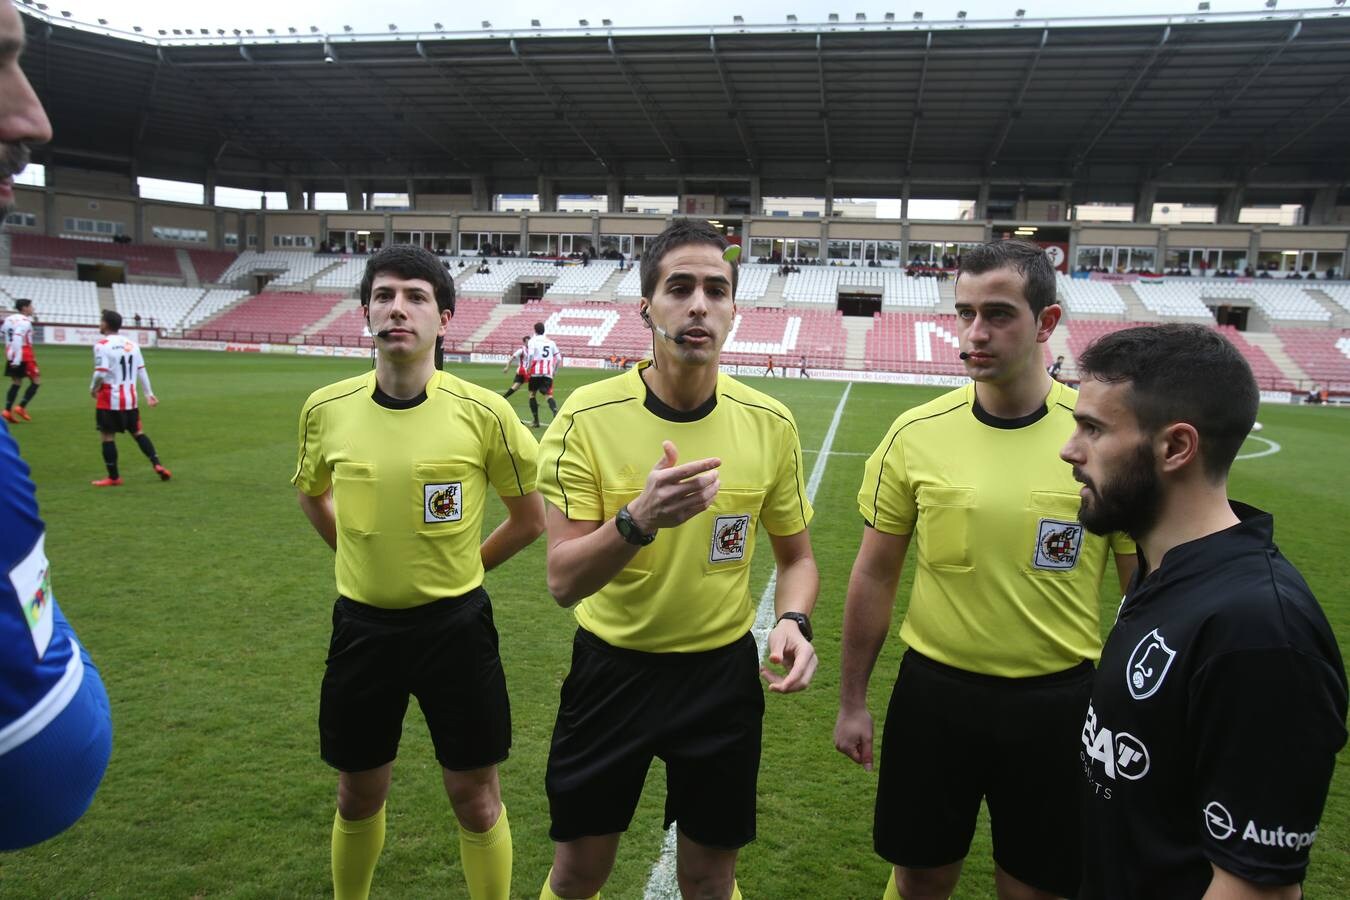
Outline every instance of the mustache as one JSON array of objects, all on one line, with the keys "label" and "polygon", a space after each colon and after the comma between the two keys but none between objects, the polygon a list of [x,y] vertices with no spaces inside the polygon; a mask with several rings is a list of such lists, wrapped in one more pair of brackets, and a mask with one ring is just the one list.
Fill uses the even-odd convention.
[{"label": "mustache", "polygon": [[0,147],[0,179],[12,177],[21,173],[31,161],[31,149],[24,143],[2,143]]},{"label": "mustache", "polygon": [[1074,480],[1094,490],[1091,480],[1086,477],[1078,467],[1075,466],[1071,469]]}]

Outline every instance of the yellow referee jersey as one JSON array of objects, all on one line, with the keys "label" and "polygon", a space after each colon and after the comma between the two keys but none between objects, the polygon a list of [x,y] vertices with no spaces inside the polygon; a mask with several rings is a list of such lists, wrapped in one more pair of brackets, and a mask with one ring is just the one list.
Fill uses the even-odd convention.
[{"label": "yellow referee jersey", "polygon": [[1122,534],[1107,539],[1090,534],[1077,522],[1080,486],[1057,454],[1074,429],[1072,414],[1077,392],[1057,382],[1048,392],[1045,415],[1012,422],[994,419],[976,408],[973,383],[900,415],[867,463],[858,503],[865,521],[884,533],[915,535],[909,551],[917,554],[917,567],[908,612],[900,628],[901,639],[925,656],[967,671],[1006,677],[1028,677],[1060,671],[1100,655],[1098,592],[1110,548],[1121,555],[1135,553],[1134,543]]},{"label": "yellow referee jersey", "polygon": [[408,409],[392,409],[374,400],[376,380],[374,371],[318,389],[304,403],[299,422],[299,461],[292,481],[304,494],[319,496],[332,486],[337,520],[336,582],[339,594],[378,607],[405,608],[468,592],[482,583],[484,575],[480,554],[481,525],[489,483],[500,496],[520,496],[535,490],[538,445],[507,402],[495,393],[438,370],[426,384],[426,400]]},{"label": "yellow referee jersey", "polygon": [[624,374],[574,390],[540,443],[539,488],[546,499],[571,520],[605,522],[642,492],[651,469],[662,455],[662,440],[675,442],[681,463],[709,457],[721,458],[721,487],[710,509],[674,528],[663,529],[610,583],[575,607],[577,623],[612,645],[649,652],[690,652],[718,648],[739,639],[752,627],[756,612],[748,585],[756,534],[761,524],[771,535],[791,535],[805,530],[813,514],[806,496],[800,442],[792,415],[781,402],[720,374],[713,408],[695,421],[673,421],[647,408],[647,390],[640,373],[651,364],[646,360]]}]

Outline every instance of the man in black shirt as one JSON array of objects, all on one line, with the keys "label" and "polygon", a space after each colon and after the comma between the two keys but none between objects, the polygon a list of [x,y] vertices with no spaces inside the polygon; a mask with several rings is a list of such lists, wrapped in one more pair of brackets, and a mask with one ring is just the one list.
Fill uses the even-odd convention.
[{"label": "man in black shirt", "polygon": [[1126,530],[1138,543],[1140,564],[1103,650],[1081,737],[1081,758],[1086,784],[1083,898],[1298,897],[1339,750],[1346,742],[1347,683],[1341,656],[1327,620],[1301,575],[1275,548],[1271,515],[1227,499],[1227,473],[1256,416],[1259,394],[1248,365],[1228,341],[1198,324],[1127,329],[1101,338],[1078,359],[1082,383],[1075,413],[1078,427],[1061,454],[1083,486],[1080,520],[1093,533]]}]

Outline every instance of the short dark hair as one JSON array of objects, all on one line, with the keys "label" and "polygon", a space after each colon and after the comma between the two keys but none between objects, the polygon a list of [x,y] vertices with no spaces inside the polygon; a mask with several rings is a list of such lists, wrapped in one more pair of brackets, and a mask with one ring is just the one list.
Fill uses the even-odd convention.
[{"label": "short dark hair", "polygon": [[1029,242],[1015,239],[988,242],[964,249],[960,257],[957,282],[963,274],[978,275],[1004,268],[1012,268],[1025,278],[1024,295],[1034,316],[1038,317],[1046,307],[1056,302],[1056,287],[1055,270],[1043,248]]},{"label": "short dark hair", "polygon": [[360,286],[360,303],[364,307],[369,305],[374,278],[379,274],[390,273],[404,279],[418,279],[426,281],[432,286],[439,311],[449,310],[453,314],[455,307],[455,291],[453,281],[445,268],[434,254],[424,248],[413,245],[395,244],[383,248],[369,258]]},{"label": "short dark hair", "polygon": [[1197,324],[1164,324],[1123,329],[1100,337],[1077,359],[1080,376],[1111,384],[1127,382],[1130,388],[1126,402],[1145,431],[1152,433],[1174,422],[1190,423],[1200,435],[1203,469],[1212,482],[1223,480],[1255,421],[1261,395],[1247,361],[1232,343],[1212,329]]},{"label": "short dark hair", "polygon": [[533,327],[534,331],[536,335],[543,335],[545,332],[545,327],[543,322],[536,322]]},{"label": "short dark hair", "polygon": [[[649,300],[653,297],[660,279],[660,263],[664,256],[672,250],[683,245],[699,243],[708,244],[723,252],[731,245],[722,234],[705,220],[681,218],[675,220],[661,233],[646,243],[640,262],[640,276],[642,295]],[[732,295],[734,299],[738,279],[738,262],[730,262]]]},{"label": "short dark hair", "polygon": [[101,320],[113,331],[119,331],[123,322],[123,317],[117,311],[110,309],[104,309],[101,313]]},{"label": "short dark hair", "polygon": [[15,309],[20,310],[32,306],[32,300],[28,298],[18,298],[15,302]]}]

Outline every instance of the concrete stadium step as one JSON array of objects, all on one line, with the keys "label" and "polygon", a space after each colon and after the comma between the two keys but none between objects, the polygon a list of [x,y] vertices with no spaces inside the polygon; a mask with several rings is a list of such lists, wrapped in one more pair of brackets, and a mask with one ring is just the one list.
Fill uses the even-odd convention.
[{"label": "concrete stadium step", "polygon": [[1076,371],[1076,359],[1070,348],[1068,341],[1068,328],[1062,327],[1065,323],[1061,320],[1061,327],[1057,327],[1050,337],[1048,343],[1052,357],[1063,356],[1065,360],[1064,366],[1066,370]]},{"label": "concrete stadium step", "polygon": [[307,337],[318,333],[342,315],[354,309],[359,308],[360,304],[358,299],[347,298],[337,302],[329,313],[302,332],[302,337]]},{"label": "concrete stadium step", "polygon": [[99,304],[101,310],[116,310],[116,303],[114,293],[112,287],[98,287],[97,292]]},{"label": "concrete stadium step", "polygon": [[186,249],[176,249],[176,256],[184,277],[186,286],[196,288],[201,288],[201,282],[197,272],[189,254]]},{"label": "concrete stadium step", "polygon": [[513,304],[499,304],[492,309],[487,320],[468,338],[469,342],[475,345],[483,340],[504,320],[520,312],[521,306]]},{"label": "concrete stadium step", "polygon": [[1304,291],[1316,301],[1331,314],[1332,318],[1329,324],[1334,328],[1350,328],[1350,314],[1333,299],[1319,288],[1305,287]]},{"label": "concrete stadium step", "polygon": [[7,234],[0,234],[0,273],[7,274],[11,274],[11,237]]},{"label": "concrete stadium step", "polygon": [[849,316],[842,316],[842,324],[847,335],[844,365],[845,369],[860,370],[865,368],[865,358],[866,336],[873,326],[874,321],[871,317]]},{"label": "concrete stadium step", "polygon": [[1113,286],[1125,304],[1126,308],[1125,320],[1139,322],[1158,321],[1158,317],[1142,303],[1134,289],[1129,284],[1117,284]]},{"label": "concrete stadium step", "polygon": [[1286,352],[1278,336],[1269,332],[1245,331],[1243,336],[1247,342],[1263,350],[1284,376],[1293,382],[1306,382],[1310,380],[1305,372]]},{"label": "concrete stadium step", "polygon": [[939,302],[932,312],[940,314],[955,314],[955,290],[956,278],[937,282],[939,297]]},{"label": "concrete stadium step", "polygon": [[787,277],[773,273],[770,278],[764,294],[755,304],[758,307],[782,308],[787,305],[783,292],[785,288]]}]

